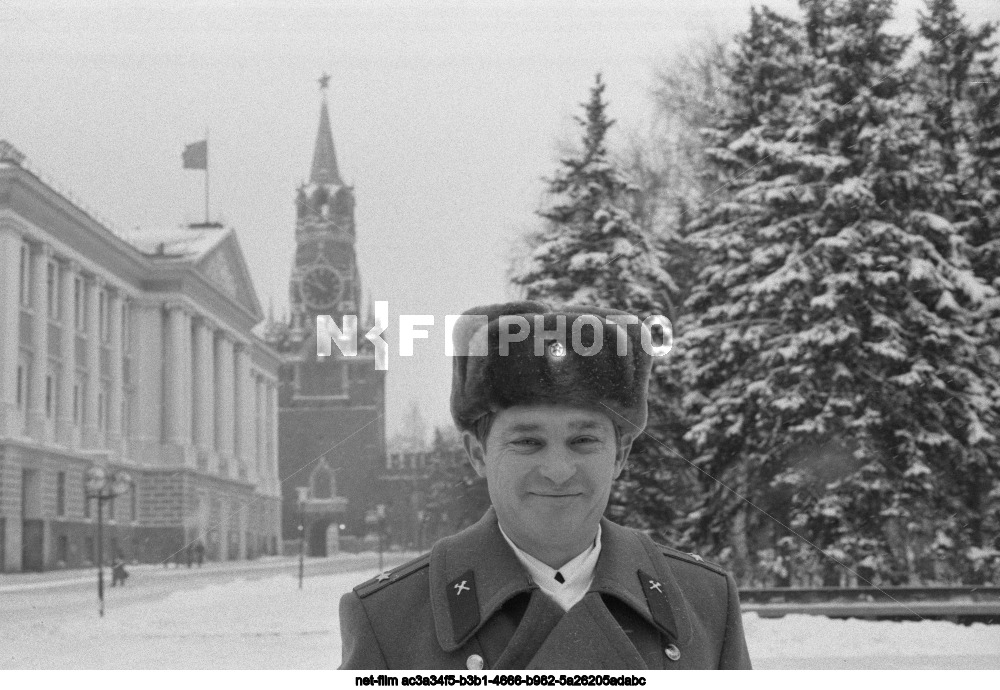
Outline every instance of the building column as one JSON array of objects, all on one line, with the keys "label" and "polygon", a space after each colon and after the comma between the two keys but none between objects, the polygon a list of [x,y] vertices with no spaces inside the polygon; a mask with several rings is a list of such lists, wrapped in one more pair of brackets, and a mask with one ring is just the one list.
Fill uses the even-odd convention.
[{"label": "building column", "polygon": [[257,480],[253,471],[252,440],[253,420],[252,416],[254,409],[252,395],[256,395],[252,387],[248,347],[247,343],[238,343],[235,350],[234,399],[235,433],[235,455],[237,467],[237,476],[252,483]]},{"label": "building column", "polygon": [[234,455],[235,411],[234,388],[234,342],[225,332],[220,331],[215,341],[216,399],[216,447],[220,460],[220,471],[231,477],[238,476]]},{"label": "building column", "polygon": [[51,257],[51,247],[43,244],[31,255],[32,275],[32,347],[33,351],[30,377],[28,403],[28,434],[37,441],[44,442],[48,440],[50,426],[46,410],[46,381],[49,373],[48,344],[47,267]]},{"label": "building column", "polygon": [[168,336],[164,376],[165,389],[164,394],[166,409],[166,441],[174,446],[178,464],[185,465],[194,464],[188,461],[188,450],[192,444],[191,413],[191,396],[190,391],[192,376],[191,318],[185,308],[179,304],[167,304],[167,332]]},{"label": "building column", "polygon": [[194,382],[193,400],[194,408],[193,427],[194,441],[198,455],[198,467],[212,472],[217,471],[217,456],[215,452],[215,410],[214,335],[211,327],[203,318],[195,322],[193,350]]},{"label": "building column", "polygon": [[[135,345],[132,349],[133,360],[131,376],[136,390],[136,400],[140,401],[131,412],[134,422],[132,434],[134,461],[155,466],[160,462],[160,443],[169,440],[161,431],[165,412],[169,412],[168,400],[170,395],[164,391],[164,374],[169,372],[164,372],[164,319],[161,306],[133,302],[130,321],[132,332],[130,336]],[[167,389],[172,383],[168,380]]]},{"label": "building column", "polygon": [[23,425],[21,415],[17,405],[17,369],[19,353],[20,291],[20,253],[22,242],[21,234],[9,226],[0,224],[0,436],[21,436]]},{"label": "building column", "polygon": [[269,423],[269,451],[267,461],[267,470],[273,495],[280,496],[281,492],[278,464],[278,402],[277,387],[273,381],[267,383]]},{"label": "building column", "polygon": [[109,295],[108,302],[110,329],[109,337],[110,353],[110,387],[106,403],[108,410],[107,447],[113,451],[113,456],[120,456],[122,450],[123,384],[123,344],[122,321],[123,298],[117,290]]},{"label": "building column", "polygon": [[240,501],[239,510],[237,519],[238,529],[238,541],[239,545],[238,560],[246,560],[248,555],[247,551],[248,547],[246,536],[248,528],[248,510],[246,502]]},{"label": "building column", "polygon": [[99,296],[103,286],[102,278],[96,276],[85,284],[85,304],[87,333],[86,366],[87,370],[84,411],[84,422],[82,432],[82,445],[86,448],[97,448],[102,447],[99,420],[99,398],[101,383],[100,358],[101,353]]},{"label": "building column", "polygon": [[62,372],[57,399],[58,403],[56,418],[56,442],[71,449],[79,444],[73,412],[74,406],[74,390],[76,379],[76,349],[75,344],[76,336],[74,294],[76,278],[79,274],[79,265],[71,260],[62,268],[60,280],[60,309],[62,317],[60,353],[62,361]]},{"label": "building column", "polygon": [[256,476],[258,477],[257,484],[258,492],[267,493],[267,475],[265,471],[266,437],[267,425],[266,421],[265,392],[263,378],[255,374],[254,378],[255,400],[255,417],[254,421],[255,437],[254,459]]}]

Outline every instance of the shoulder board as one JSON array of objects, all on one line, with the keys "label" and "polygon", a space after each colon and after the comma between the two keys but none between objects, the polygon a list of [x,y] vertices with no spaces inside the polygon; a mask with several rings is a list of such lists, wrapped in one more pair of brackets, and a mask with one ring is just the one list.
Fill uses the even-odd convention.
[{"label": "shoulder board", "polygon": [[430,552],[392,570],[386,571],[354,588],[354,592],[362,599],[424,568],[428,567],[430,558]]},{"label": "shoulder board", "polygon": [[656,544],[664,556],[683,561],[694,565],[698,565],[716,573],[724,576],[728,574],[725,568],[715,563],[706,560],[697,554],[684,552],[660,544]]}]

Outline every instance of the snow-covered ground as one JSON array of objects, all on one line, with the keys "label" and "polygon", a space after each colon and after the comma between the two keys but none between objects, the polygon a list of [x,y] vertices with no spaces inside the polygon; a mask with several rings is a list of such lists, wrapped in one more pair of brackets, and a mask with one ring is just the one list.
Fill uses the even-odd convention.
[{"label": "snow-covered ground", "polygon": [[[330,669],[339,665],[341,642],[338,629],[338,597],[372,572],[368,571],[308,577],[303,590],[298,590],[295,578],[286,573],[255,580],[239,580],[171,593],[164,598],[130,606],[109,597],[106,618],[98,619],[93,610],[80,609],[55,620],[44,620],[18,626],[0,643],[0,669],[50,668],[145,669]],[[1000,668],[1000,626],[960,626],[945,622],[898,623],[831,620],[794,614],[781,619],[763,619],[748,613],[744,620],[752,658],[757,668]]]},{"label": "snow-covered ground", "polygon": [[819,616],[789,615],[779,619],[763,619],[754,614],[744,614],[744,623],[749,649],[755,668],[772,669],[1000,669],[1000,625],[975,624],[965,627],[945,621],[902,622],[850,620],[834,620]]}]

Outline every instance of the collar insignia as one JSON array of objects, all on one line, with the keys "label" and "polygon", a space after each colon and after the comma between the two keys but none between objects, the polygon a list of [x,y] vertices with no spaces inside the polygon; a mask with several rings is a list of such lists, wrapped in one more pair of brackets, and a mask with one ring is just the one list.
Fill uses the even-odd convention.
[{"label": "collar insignia", "polygon": [[651,616],[660,628],[666,632],[673,642],[678,641],[678,628],[668,598],[664,589],[663,582],[639,569],[638,576]]},{"label": "collar insignia", "polygon": [[453,629],[454,639],[458,640],[464,637],[480,623],[480,611],[474,573],[471,569],[466,571],[448,583],[446,595]]}]

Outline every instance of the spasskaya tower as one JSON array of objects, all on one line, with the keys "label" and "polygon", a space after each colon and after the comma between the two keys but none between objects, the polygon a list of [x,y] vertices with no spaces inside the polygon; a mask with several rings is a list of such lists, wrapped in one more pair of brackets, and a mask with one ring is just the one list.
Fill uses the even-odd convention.
[{"label": "spasskaya tower", "polygon": [[376,369],[374,354],[365,338],[359,337],[358,356],[342,356],[335,346],[331,357],[317,358],[316,316],[330,315],[342,326],[344,315],[357,315],[360,334],[368,331],[371,310],[362,301],[362,289],[355,247],[355,191],[341,178],[331,127],[327,94],[330,76],[320,78],[321,97],[319,122],[308,181],[300,185],[295,196],[295,253],[289,284],[290,315],[287,323],[269,323],[266,339],[285,356],[279,394],[279,465],[283,491],[283,538],[298,539],[299,493],[307,497],[306,535],[309,555],[325,555],[331,539],[365,535],[365,513],[379,503],[378,478],[385,466],[385,372]]}]

